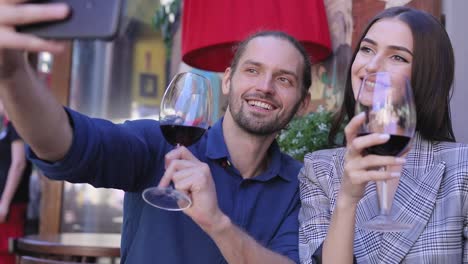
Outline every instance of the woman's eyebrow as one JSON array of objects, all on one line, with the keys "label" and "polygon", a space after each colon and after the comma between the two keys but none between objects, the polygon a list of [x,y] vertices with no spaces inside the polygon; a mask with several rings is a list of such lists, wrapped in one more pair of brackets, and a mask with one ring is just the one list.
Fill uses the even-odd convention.
[{"label": "woman's eyebrow", "polygon": [[[389,45],[388,48],[395,50],[403,51],[409,53],[412,57],[413,55],[413,54],[410,50],[405,47],[396,45]],[[371,39],[367,38],[363,38],[361,42],[367,42],[373,45],[378,46],[378,43],[375,41]]]}]

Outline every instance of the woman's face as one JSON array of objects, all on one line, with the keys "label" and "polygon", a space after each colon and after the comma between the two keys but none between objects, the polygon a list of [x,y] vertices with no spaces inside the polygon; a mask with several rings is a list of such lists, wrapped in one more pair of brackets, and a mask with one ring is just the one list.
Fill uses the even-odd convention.
[{"label": "woman's face", "polygon": [[383,71],[394,72],[406,76],[409,80],[411,77],[411,70],[413,58],[413,37],[410,28],[403,22],[395,18],[384,18],[373,24],[361,42],[358,51],[351,67],[351,75],[353,92],[356,99],[363,79],[366,75],[377,72]]}]

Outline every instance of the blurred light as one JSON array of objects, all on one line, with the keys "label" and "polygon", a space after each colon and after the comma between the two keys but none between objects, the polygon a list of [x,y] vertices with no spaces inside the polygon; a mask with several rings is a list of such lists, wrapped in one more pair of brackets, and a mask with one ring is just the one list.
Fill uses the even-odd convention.
[{"label": "blurred light", "polygon": [[174,1],[175,0],[162,0],[160,1],[161,5],[168,5]]},{"label": "blurred light", "polygon": [[50,67],[49,65],[45,63],[42,63],[38,66],[40,67],[39,69],[41,72],[48,73],[50,72]]},{"label": "blurred light", "polygon": [[38,64],[37,66],[39,71],[43,73],[50,73],[51,71],[52,66],[53,62],[53,57],[51,53],[45,52],[40,52],[38,55]]},{"label": "blurred light", "polygon": [[47,52],[43,52],[39,53],[39,59],[45,62],[52,62],[52,57],[51,53]]}]

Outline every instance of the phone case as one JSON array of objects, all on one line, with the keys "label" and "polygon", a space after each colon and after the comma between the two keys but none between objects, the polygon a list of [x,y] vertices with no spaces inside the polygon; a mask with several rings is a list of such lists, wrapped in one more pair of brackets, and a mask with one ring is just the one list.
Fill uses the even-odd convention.
[{"label": "phone case", "polygon": [[70,6],[71,10],[69,17],[65,20],[41,23],[22,26],[17,28],[18,31],[33,34],[43,38],[60,39],[112,39],[117,33],[122,10],[122,0],[34,0],[33,3],[55,3],[62,2],[66,3]]}]

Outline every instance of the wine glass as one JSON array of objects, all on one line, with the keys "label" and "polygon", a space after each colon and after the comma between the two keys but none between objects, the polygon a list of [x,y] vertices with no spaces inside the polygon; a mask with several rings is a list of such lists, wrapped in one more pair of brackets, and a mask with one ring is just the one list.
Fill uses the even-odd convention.
[{"label": "wine glass", "polygon": [[[388,156],[399,156],[404,153],[409,148],[410,142],[415,133],[416,121],[416,113],[412,90],[409,80],[404,75],[390,72],[377,72],[366,76],[361,85],[358,95],[356,105],[356,115],[365,111],[366,119],[360,129],[358,136],[362,136],[372,133],[382,133],[390,135],[390,139],[383,144],[373,146],[366,149],[364,155],[370,154]],[[377,181],[377,190],[380,210],[380,214],[374,218],[358,226],[364,229],[383,232],[400,232],[410,229],[413,225],[398,222],[391,218],[390,212],[393,201],[393,192],[390,192],[386,181]],[[384,170],[387,168],[383,167],[378,170]]]},{"label": "wine glass", "polygon": [[[183,145],[187,147],[193,144],[201,137],[211,124],[212,106],[212,90],[208,79],[200,75],[190,72],[184,72],[176,75],[172,80],[166,90],[162,99],[161,103],[159,116],[160,128],[166,140],[171,144],[175,146]],[[158,208],[173,211],[183,210],[190,207],[192,202],[190,198],[184,193],[176,190],[172,187],[161,188],[156,186],[145,189],[142,194],[144,200],[151,205]]]}]

